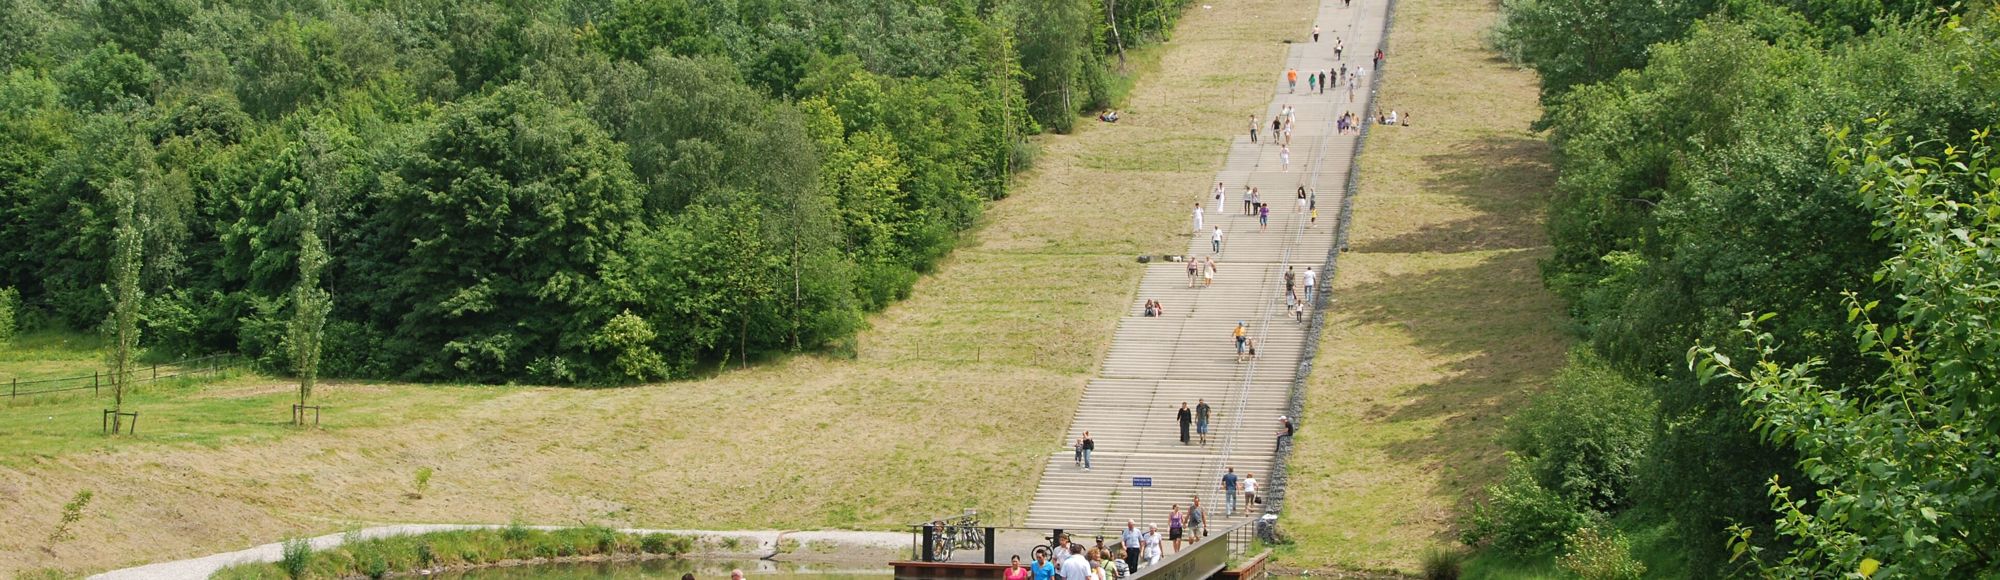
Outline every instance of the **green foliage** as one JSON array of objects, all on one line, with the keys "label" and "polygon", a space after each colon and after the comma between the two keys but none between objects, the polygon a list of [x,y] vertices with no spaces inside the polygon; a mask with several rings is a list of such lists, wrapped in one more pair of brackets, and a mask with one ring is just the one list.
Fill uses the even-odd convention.
[{"label": "green foliage", "polygon": [[641,552],[647,554],[664,554],[685,553],[693,550],[693,538],[686,536],[680,536],[658,533],[652,533],[641,536],[638,543]]},{"label": "green foliage", "polygon": [[500,534],[500,538],[509,542],[515,543],[519,543],[527,541],[535,531],[530,529],[519,519],[515,519],[502,529]]},{"label": "green foliage", "polygon": [[720,52],[719,42],[710,35],[711,29],[707,20],[690,0],[619,0],[602,28],[601,37],[605,50],[615,56],[633,60],[641,60],[658,47],[678,56]]},{"label": "green foliage", "polygon": [[422,498],[427,491],[431,479],[435,473],[434,467],[425,466],[416,470],[413,477],[413,493],[415,497]]},{"label": "green foliage", "polygon": [[18,330],[19,291],[12,287],[0,287],[0,345],[5,345],[14,337]]},{"label": "green foliage", "polygon": [[[303,574],[315,577],[343,577],[364,576],[375,578],[444,566],[477,565],[541,557],[647,554],[671,556],[688,553],[692,546],[691,538],[658,534],[635,536],[600,526],[549,531],[522,529],[517,538],[509,538],[511,528],[455,531],[364,540],[352,539],[338,547],[318,552],[302,551],[297,569]],[[245,564],[222,569],[214,577],[220,579],[244,579],[276,576],[292,569],[288,560],[279,564]],[[658,550],[645,550],[649,540]]]},{"label": "green foliage", "polygon": [[[1961,134],[2000,120],[1990,94],[2000,83],[1989,67],[1994,33],[1990,18],[1874,21],[1863,15],[1927,13],[1928,3],[1887,3],[1848,10],[1832,4],[1735,2],[1722,6],[1628,7],[1632,10],[1714,10],[1719,15],[1590,20],[1579,5],[1544,2],[1510,8],[1508,25],[1523,51],[1557,50],[1526,60],[1545,74],[1548,125],[1562,165],[1548,220],[1554,253],[1543,268],[1549,287],[1569,300],[1580,334],[1608,368],[1650,391],[1656,404],[1649,445],[1623,480],[1625,500],[1588,492],[1596,510],[1655,504],[1690,538],[1717,537],[1733,522],[1747,526],[1753,547],[1779,549],[1764,490],[1774,475],[1812,496],[1821,483],[1805,474],[1799,449],[1758,437],[1759,418],[1730,383],[1699,381],[1680,360],[1688,344],[1710,344],[1727,351],[1750,348],[1751,337],[1736,331],[1741,312],[1777,313],[1764,329],[1787,348],[1773,354],[1783,366],[1820,358],[1823,380],[1853,384],[1883,372],[1886,361],[1866,354],[1838,305],[1848,291],[1861,303],[1895,304],[1902,299],[1871,276],[1894,249],[1875,230],[1857,178],[1826,162],[1824,129],[1879,114],[1897,121],[1898,133],[1922,139]],[[1690,571],[1697,575],[1721,573],[1729,556],[1721,543],[1689,542]],[[1606,474],[1605,464],[1573,456],[1543,464],[1544,484],[1560,487],[1548,470]],[[1895,70],[1895,79],[1853,74],[1855,70]],[[1561,47],[1600,46],[1590,52]]]},{"label": "green foliage", "polygon": [[1042,126],[1057,133],[1068,133],[1074,126],[1077,112],[1091,96],[1084,82],[1084,68],[1089,58],[1089,45],[1079,44],[1075,39],[1088,38],[1095,42],[1089,3],[1079,0],[1021,0],[1010,4],[1015,11],[1017,42],[1023,70],[1029,79],[1024,85],[1030,112]]},{"label": "green foliage", "polygon": [[1564,535],[1591,522],[1586,512],[1561,493],[1540,487],[1523,460],[1510,454],[1510,463],[1506,477],[1502,482],[1487,488],[1488,502],[1474,507],[1460,538],[1468,546],[1481,546],[1512,556],[1529,556],[1546,553],[1563,548]]},{"label": "green foliage", "polygon": [[1605,362],[1585,349],[1578,349],[1547,390],[1537,393],[1509,423],[1509,447],[1519,453],[1540,487],[1557,492],[1592,510],[1609,513],[1630,505],[1638,485],[1639,468],[1653,437],[1652,422],[1657,410],[1650,393],[1607,366]]},{"label": "green foliage", "polygon": [[1645,575],[1646,566],[1633,557],[1629,541],[1609,526],[1583,526],[1566,535],[1564,541],[1567,548],[1557,561],[1562,570],[1584,580],[1637,580]]},{"label": "green foliage", "polygon": [[[511,87],[448,108],[388,174],[375,214],[360,226],[369,263],[356,265],[356,277],[365,289],[359,299],[394,317],[387,341],[425,347],[404,353],[403,366],[412,377],[492,381],[520,375],[528,362],[552,356],[585,363],[595,360],[583,342],[613,314],[606,311],[627,298],[593,280],[624,277],[620,252],[633,232],[641,231],[639,190],[623,158],[624,149],[586,119],[523,89]],[[586,365],[581,374],[584,380],[599,379],[600,366]]]},{"label": "green foliage", "polygon": [[318,374],[326,320],[332,308],[332,298],[319,284],[320,274],[329,260],[319,234],[320,212],[317,200],[308,201],[302,213],[298,266],[299,276],[293,299],[294,314],[287,335],[291,358],[300,379],[300,405],[306,404],[310,397]]},{"label": "green foliage", "polygon": [[294,579],[304,578],[313,556],[314,552],[308,540],[304,538],[293,538],[285,541],[282,546],[281,558],[278,564],[279,569],[287,576]]},{"label": "green foliage", "polygon": [[[112,285],[109,289],[113,296],[113,316],[108,325],[113,342],[109,356],[111,382],[113,389],[113,411],[120,411],[134,369],[133,363],[138,347],[138,311],[140,307],[140,275],[142,247],[140,228],[144,220],[137,212],[137,192],[129,181],[121,180],[112,184],[109,192],[117,209],[117,225],[113,259],[110,264]],[[118,416],[114,415],[114,434],[119,425]]]},{"label": "green foliage", "polygon": [[1891,307],[1850,294],[1842,300],[1860,352],[1883,363],[1883,372],[1856,380],[1829,380],[1826,360],[1816,353],[1803,362],[1785,364],[1778,353],[1789,349],[1763,328],[1775,315],[1745,317],[1740,327],[1759,360],[1740,369],[1716,346],[1689,350],[1689,365],[1704,381],[1734,385],[1756,415],[1759,435],[1800,452],[1803,475],[1818,489],[1803,493],[1773,477],[1768,486],[1777,534],[1790,541],[1774,558],[1750,542],[1751,529],[1732,529],[1734,555],[1753,559],[1768,577],[1836,577],[1854,574],[1923,577],[1979,577],[2000,571],[1990,551],[2000,538],[1990,518],[1999,506],[2000,403],[1992,395],[1992,379],[2000,370],[2000,334],[1989,319],[2000,290],[2000,164],[1994,161],[1989,129],[1974,132],[1962,146],[1897,137],[1891,125],[1872,119],[1869,134],[1856,140],[1844,130],[1833,132],[1833,166],[1860,179],[1859,193],[1873,216],[1876,232],[1897,252],[1880,265],[1875,277],[1894,288],[1901,302]]},{"label": "green foliage", "polygon": [[75,494],[69,502],[63,505],[61,514],[57,525],[51,532],[47,540],[48,548],[75,538],[75,534],[71,528],[82,519],[84,511],[94,496],[93,492],[89,490],[82,490]]},{"label": "green foliage", "polygon": [[160,0],[0,3],[0,240],[0,280],[19,281],[19,316],[74,329],[96,327],[111,313],[119,195],[134,198],[142,263],[138,298],[142,346],[165,357],[239,351],[270,371],[298,373],[304,395],[319,375],[498,383],[612,384],[686,376],[697,366],[769,352],[814,350],[850,340],[866,312],[898,299],[941,258],[1033,155],[1022,135],[1071,124],[1077,112],[1113,98],[1105,28],[1116,23],[1126,47],[1165,37],[1186,0],[1127,0],[1109,14],[1094,0],[938,2],[847,0],[500,2],[470,0],[282,2]]},{"label": "green foliage", "polygon": [[1466,557],[1465,552],[1450,548],[1434,547],[1425,551],[1421,556],[1421,563],[1422,577],[1426,580],[1458,580],[1462,575],[1462,571]]},{"label": "green foliage", "polygon": [[107,43],[96,48],[60,71],[59,78],[63,86],[65,102],[78,109],[90,111],[99,110],[127,100],[143,100],[150,95],[151,86],[157,79],[157,74],[150,64],[138,56]]}]

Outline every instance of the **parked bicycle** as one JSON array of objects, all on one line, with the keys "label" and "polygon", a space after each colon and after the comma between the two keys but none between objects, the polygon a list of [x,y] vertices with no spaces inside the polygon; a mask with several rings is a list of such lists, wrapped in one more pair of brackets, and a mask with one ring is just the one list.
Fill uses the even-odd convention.
[{"label": "parked bicycle", "polygon": [[937,561],[948,561],[956,549],[968,549],[977,550],[985,548],[985,538],[975,510],[967,510],[963,515],[946,519],[935,520],[931,523],[933,539],[933,555]]}]

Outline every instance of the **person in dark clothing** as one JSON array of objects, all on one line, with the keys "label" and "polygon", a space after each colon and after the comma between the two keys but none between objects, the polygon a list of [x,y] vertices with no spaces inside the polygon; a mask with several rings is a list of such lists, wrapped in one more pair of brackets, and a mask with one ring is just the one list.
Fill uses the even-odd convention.
[{"label": "person in dark clothing", "polygon": [[1080,448],[1083,467],[1085,471],[1091,471],[1091,457],[1094,450],[1094,440],[1091,436],[1089,431],[1085,431],[1080,443]]},{"label": "person in dark clothing", "polygon": [[1208,428],[1211,415],[1211,406],[1203,400],[1199,400],[1195,408],[1197,431],[1203,445],[1206,444]]},{"label": "person in dark clothing", "polygon": [[1190,443],[1190,429],[1193,422],[1193,414],[1187,403],[1183,402],[1177,413],[1177,420],[1179,424],[1180,442],[1185,445]]}]

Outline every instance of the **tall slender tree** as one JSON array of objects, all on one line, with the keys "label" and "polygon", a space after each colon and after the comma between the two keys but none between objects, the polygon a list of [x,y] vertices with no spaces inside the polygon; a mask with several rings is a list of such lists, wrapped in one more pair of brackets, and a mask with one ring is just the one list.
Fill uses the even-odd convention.
[{"label": "tall slender tree", "polygon": [[301,134],[302,157],[306,202],[298,211],[300,232],[299,240],[298,275],[293,291],[294,313],[287,329],[289,352],[300,381],[298,406],[294,411],[294,423],[304,424],[304,409],[309,403],[319,370],[325,325],[332,307],[332,296],[320,286],[320,276],[330,258],[320,234],[321,200],[329,199],[329,190],[337,179],[335,172],[340,163],[327,136],[309,129]]},{"label": "tall slender tree", "polygon": [[317,200],[309,200],[301,212],[300,252],[298,258],[299,276],[293,291],[294,315],[289,327],[291,356],[300,380],[299,391],[299,409],[294,411],[294,422],[304,424],[303,409],[308,403],[318,374],[325,324],[332,305],[331,294],[319,286],[320,274],[330,258],[318,233],[320,216]]},{"label": "tall slender tree", "polygon": [[117,210],[112,269],[113,324],[114,344],[110,354],[111,378],[113,397],[111,432],[118,433],[123,429],[123,403],[132,370],[132,362],[138,342],[137,318],[141,300],[139,284],[143,251],[142,219],[137,210],[138,190],[130,179],[119,179],[106,189]]}]

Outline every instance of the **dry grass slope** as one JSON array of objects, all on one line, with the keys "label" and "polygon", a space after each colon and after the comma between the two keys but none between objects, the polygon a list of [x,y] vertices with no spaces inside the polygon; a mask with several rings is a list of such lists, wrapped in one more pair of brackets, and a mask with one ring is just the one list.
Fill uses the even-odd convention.
[{"label": "dry grass slope", "polygon": [[1481,488],[1498,478],[1505,463],[1496,437],[1506,417],[1562,363],[1566,346],[1559,305],[1541,286],[1537,264],[1547,253],[1541,210],[1554,175],[1545,143],[1526,129],[1539,114],[1534,77],[1501,61],[1483,42],[1498,9],[1490,0],[1398,0],[1385,86],[1378,101],[1383,108],[1414,112],[1411,127],[1377,127],[1362,160],[1352,243],[1333,284],[1336,300],[1308,390],[1306,427],[1299,435],[1286,529],[1300,542],[1285,557],[1286,567],[1414,571],[1425,548],[1456,545],[1454,525]]},{"label": "dry grass slope", "polygon": [[[1043,141],[1041,163],[912,297],[874,317],[853,360],[803,356],[704,380],[616,390],[334,384],[324,390],[328,428],[296,433],[285,427],[289,387],[276,380],[240,379],[193,392],[141,401],[146,418],[136,439],[96,438],[93,401],[0,411],[0,510],[12,525],[0,526],[0,576],[48,566],[90,570],[197,555],[373,521],[599,523],[616,526],[728,528],[888,528],[972,506],[1002,521],[1022,517],[1036,482],[1039,458],[1057,442],[1142,272],[1131,255],[1178,250],[1184,208],[1221,162],[1227,134],[1266,98],[1264,79],[1235,72],[1258,69],[1281,55],[1281,33],[1306,26],[1271,26],[1311,14],[1302,0],[1248,0],[1192,10],[1173,42],[1134,62],[1157,59],[1128,100],[1126,120]],[[81,488],[98,492],[72,542],[43,549],[63,502]],[[406,499],[414,472],[425,465],[437,471],[423,500]]]}]

